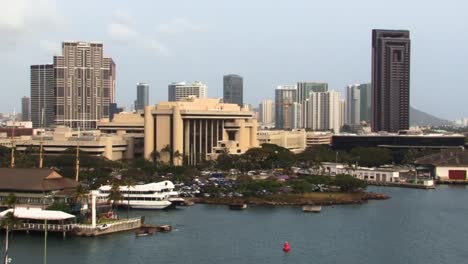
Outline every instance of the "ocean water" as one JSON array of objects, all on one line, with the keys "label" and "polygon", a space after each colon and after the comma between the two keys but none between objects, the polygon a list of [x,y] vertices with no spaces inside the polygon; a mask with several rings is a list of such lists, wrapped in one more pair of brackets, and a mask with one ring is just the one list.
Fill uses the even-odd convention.
[{"label": "ocean water", "polygon": [[[468,259],[468,188],[463,186],[440,186],[435,190],[423,190],[396,188],[373,187],[369,190],[390,195],[392,199],[381,201],[371,201],[367,204],[323,207],[320,214],[303,213],[300,207],[250,207],[242,211],[229,210],[227,206],[207,205],[197,205],[174,210],[154,211],[130,211],[131,216],[145,216],[148,224],[171,224],[175,230],[169,233],[158,233],[152,236],[136,237],[132,231],[107,236],[91,238],[79,237],[68,237],[64,239],[59,235],[49,235],[47,243],[47,263],[67,264],[84,263],[114,264],[123,263],[184,263],[220,263],[227,264],[250,263],[380,263],[384,264],[407,263],[467,263]],[[30,235],[15,232],[10,242],[10,256],[13,263],[43,263],[44,238],[40,234]],[[283,253],[282,246],[285,241],[289,242],[291,249],[290,253]],[[123,211],[120,215],[125,216],[127,211]]]}]

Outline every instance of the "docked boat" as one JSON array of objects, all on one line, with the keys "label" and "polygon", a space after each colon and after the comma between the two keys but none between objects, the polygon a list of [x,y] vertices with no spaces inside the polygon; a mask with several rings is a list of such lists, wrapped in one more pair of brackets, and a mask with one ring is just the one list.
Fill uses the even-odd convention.
[{"label": "docked boat", "polygon": [[245,204],[231,204],[229,205],[229,209],[234,210],[243,210],[247,208],[247,204],[243,203]]},{"label": "docked boat", "polygon": [[156,233],[157,231],[157,227],[151,226],[142,226],[137,230],[135,231],[135,235],[138,236],[143,236],[152,235]]},{"label": "docked boat", "polygon": [[[135,209],[164,209],[168,207],[172,204],[169,199],[168,191],[160,188],[160,183],[149,183],[151,184],[138,185],[127,187],[129,186],[120,186],[119,188],[122,196],[122,200],[115,201],[116,206],[129,207]],[[97,197],[99,202],[107,201],[111,189],[111,185],[105,185],[98,189],[99,193]]]},{"label": "docked boat", "polygon": [[321,212],[321,206],[317,206],[305,205],[307,206],[303,206],[302,209],[303,212],[310,212],[317,213]]}]

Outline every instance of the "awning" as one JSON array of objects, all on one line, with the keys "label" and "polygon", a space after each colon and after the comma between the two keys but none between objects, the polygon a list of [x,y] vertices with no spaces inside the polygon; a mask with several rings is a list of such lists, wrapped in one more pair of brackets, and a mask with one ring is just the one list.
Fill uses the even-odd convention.
[{"label": "awning", "polygon": [[[49,210],[43,210],[39,208],[17,208],[15,209],[14,210],[14,216],[17,218],[22,219],[45,220],[64,220],[76,217],[75,216],[61,211]],[[9,209],[2,212],[0,212],[0,218],[3,218],[7,213],[12,212],[13,212],[13,209]]]}]

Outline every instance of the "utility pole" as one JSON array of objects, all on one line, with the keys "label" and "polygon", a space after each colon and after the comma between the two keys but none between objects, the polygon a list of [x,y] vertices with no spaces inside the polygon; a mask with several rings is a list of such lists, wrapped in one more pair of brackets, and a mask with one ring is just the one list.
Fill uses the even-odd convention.
[{"label": "utility pole", "polygon": [[43,166],[43,140],[44,129],[43,125],[44,113],[44,109],[42,109],[41,114],[41,121],[42,129],[43,131],[41,131],[40,144],[39,162],[39,166],[37,167],[42,168]]},{"label": "utility pole", "polygon": [[79,177],[79,140],[80,132],[80,128],[78,128],[77,147],[76,145],[76,162],[75,175],[75,179],[78,183]]},{"label": "utility pole", "polygon": [[14,160],[15,150],[15,137],[14,132],[15,134],[16,112],[14,108],[13,113],[13,123],[11,137],[11,143],[12,145],[11,150],[10,167],[13,168],[14,168],[15,164],[15,158]]}]

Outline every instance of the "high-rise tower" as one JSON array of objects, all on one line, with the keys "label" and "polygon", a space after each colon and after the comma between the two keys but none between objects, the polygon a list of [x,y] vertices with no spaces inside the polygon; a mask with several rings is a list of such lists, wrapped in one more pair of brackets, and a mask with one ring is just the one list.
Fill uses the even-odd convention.
[{"label": "high-rise tower", "polygon": [[243,105],[243,79],[241,76],[233,74],[229,74],[231,75],[225,75],[223,78],[223,99],[224,103],[233,103],[237,104],[242,107]]},{"label": "high-rise tower", "polygon": [[55,123],[58,125],[65,125],[75,128],[79,127],[83,129],[95,128],[98,121],[102,118],[109,118],[109,105],[114,102],[115,90],[115,64],[111,58],[103,56],[103,44],[91,42],[62,42],[62,55],[58,56],[54,56],[55,84]]},{"label": "high-rise tower", "polygon": [[137,99],[135,102],[135,110],[138,111],[144,111],[144,107],[148,105],[149,105],[149,85],[146,83],[137,83]]},{"label": "high-rise tower", "polygon": [[22,106],[22,117],[21,121],[30,121],[30,98],[25,96],[21,98]]},{"label": "high-rise tower", "polygon": [[290,120],[291,116],[290,112],[293,106],[293,103],[296,102],[297,90],[296,85],[281,85],[276,88],[275,93],[275,128],[280,129],[291,129],[294,121]]},{"label": "high-rise tower", "polygon": [[409,128],[409,107],[410,95],[409,91],[410,87],[410,40],[409,31],[405,30],[386,30],[374,29],[372,32],[372,120],[372,131],[382,131],[395,132]]},{"label": "high-rise tower", "polygon": [[48,127],[54,123],[55,115],[55,102],[54,87],[55,83],[54,74],[54,68],[52,64],[46,64],[44,65],[32,65],[30,68],[31,102],[31,106],[30,110],[31,114],[31,119],[34,128],[41,128]]},{"label": "high-rise tower", "polygon": [[207,96],[207,86],[199,81],[196,81],[191,84],[190,84],[183,82],[175,82],[169,85],[168,88],[168,101],[180,101],[185,98],[192,96],[194,96],[198,98],[206,98]]}]

